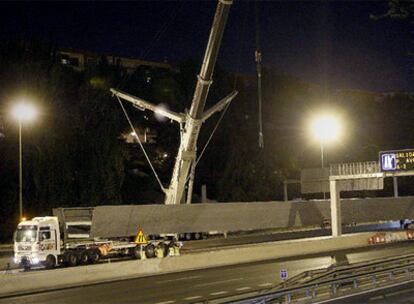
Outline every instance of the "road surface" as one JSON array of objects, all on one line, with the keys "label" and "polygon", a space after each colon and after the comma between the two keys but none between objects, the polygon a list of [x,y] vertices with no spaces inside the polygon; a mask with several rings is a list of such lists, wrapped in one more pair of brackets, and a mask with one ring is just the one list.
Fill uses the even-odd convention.
[{"label": "road surface", "polygon": [[[141,303],[162,304],[185,303],[199,303],[239,294],[268,289],[274,286],[280,275],[280,269],[287,269],[290,277],[296,274],[310,269],[325,268],[331,264],[330,253],[322,256],[310,256],[293,259],[275,260],[208,269],[191,271],[133,279],[128,279],[105,283],[38,293],[0,299],[0,304],[36,304],[45,303],[62,304],[85,303],[114,304]],[[363,249],[353,249],[352,258],[353,262],[370,260],[372,256],[379,257],[378,247]],[[402,243],[390,245],[395,255],[400,254],[414,253],[413,243]],[[345,254],[345,252],[337,252],[337,254]]]}]

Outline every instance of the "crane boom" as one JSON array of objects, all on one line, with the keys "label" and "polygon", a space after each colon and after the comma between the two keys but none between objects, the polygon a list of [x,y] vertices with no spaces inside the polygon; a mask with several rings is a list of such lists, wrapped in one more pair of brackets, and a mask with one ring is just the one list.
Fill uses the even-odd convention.
[{"label": "crane boom", "polygon": [[[204,109],[212,79],[213,74],[230,8],[233,0],[219,0],[217,6],[204,57],[200,72],[197,77],[197,84],[193,95],[191,107],[188,113],[176,113],[172,111],[158,113],[182,124],[182,133],[180,145],[177,155],[170,183],[165,196],[164,204],[180,204],[183,200],[185,190],[185,186],[188,181],[189,174],[191,166],[195,166],[196,158],[197,141],[202,123],[212,115],[217,112],[222,110],[228,103],[236,97],[238,91],[234,91],[221,100],[220,102],[205,112]],[[157,107],[146,101],[115,89],[110,89],[113,94],[134,104],[145,110],[146,109],[156,112]],[[194,168],[190,171],[194,172]]]}]

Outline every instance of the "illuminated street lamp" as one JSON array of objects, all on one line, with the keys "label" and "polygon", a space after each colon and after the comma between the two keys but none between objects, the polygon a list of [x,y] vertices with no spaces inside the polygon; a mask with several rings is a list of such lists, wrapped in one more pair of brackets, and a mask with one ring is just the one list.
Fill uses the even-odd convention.
[{"label": "illuminated street lamp", "polygon": [[21,102],[13,106],[12,111],[12,116],[18,121],[19,129],[19,219],[22,220],[23,218],[23,197],[22,193],[23,189],[22,166],[22,124],[29,122],[35,119],[37,115],[37,110],[30,104],[25,102]]},{"label": "illuminated street lamp", "polygon": [[316,139],[319,141],[321,148],[321,157],[322,169],[324,166],[324,145],[330,142],[337,140],[341,134],[341,126],[339,121],[336,117],[329,114],[324,114],[314,118],[311,125],[311,130],[314,137]]},{"label": "illuminated street lamp", "polygon": [[[314,138],[318,140],[320,144],[321,156],[321,167],[324,168],[324,146],[329,143],[336,140],[340,137],[341,133],[341,125],[339,119],[331,114],[326,113],[321,115],[317,116],[312,120],[311,127],[311,131]],[[324,197],[325,199],[325,192]]]}]

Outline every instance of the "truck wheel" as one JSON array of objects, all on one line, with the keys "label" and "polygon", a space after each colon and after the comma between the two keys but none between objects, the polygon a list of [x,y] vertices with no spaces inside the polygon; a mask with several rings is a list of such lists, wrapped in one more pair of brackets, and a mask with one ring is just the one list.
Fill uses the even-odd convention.
[{"label": "truck wheel", "polygon": [[190,241],[192,238],[192,234],[190,233],[186,233],[185,235],[185,239],[186,241]]},{"label": "truck wheel", "polygon": [[88,259],[91,264],[93,264],[97,263],[100,259],[100,255],[98,251],[99,250],[88,250],[87,253]]},{"label": "truck wheel", "polygon": [[76,254],[72,252],[69,252],[66,256],[65,260],[67,265],[71,267],[73,267],[77,265],[78,263],[78,259]]},{"label": "truck wheel", "polygon": [[88,253],[85,249],[85,251],[81,251],[79,254],[79,264],[84,265],[88,264],[89,258]]},{"label": "truck wheel", "polygon": [[147,258],[154,258],[156,255],[155,246],[152,244],[150,244],[145,247],[145,253]]},{"label": "truck wheel", "polygon": [[201,233],[198,233],[198,232],[194,234],[195,241],[196,240],[198,240],[202,238],[202,237]]},{"label": "truck wheel", "polygon": [[136,259],[141,259],[141,251],[140,247],[142,246],[138,245],[134,247],[133,247],[131,251],[131,256]]},{"label": "truck wheel", "polygon": [[44,264],[47,269],[51,269],[55,267],[56,265],[56,258],[52,255],[48,255],[46,258],[46,260]]}]

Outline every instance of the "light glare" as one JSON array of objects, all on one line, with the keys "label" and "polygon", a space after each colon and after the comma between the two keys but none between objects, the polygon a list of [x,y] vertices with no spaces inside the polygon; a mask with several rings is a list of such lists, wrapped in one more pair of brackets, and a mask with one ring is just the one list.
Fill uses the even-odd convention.
[{"label": "light glare", "polygon": [[312,122],[312,133],[314,137],[318,140],[323,143],[330,142],[337,139],[340,135],[341,131],[341,127],[338,119],[331,115],[325,114],[315,118]]},{"label": "light glare", "polygon": [[21,122],[26,122],[31,121],[36,117],[37,113],[36,109],[31,105],[26,103],[19,103],[14,106],[12,110],[12,114],[14,118],[15,118]]}]

